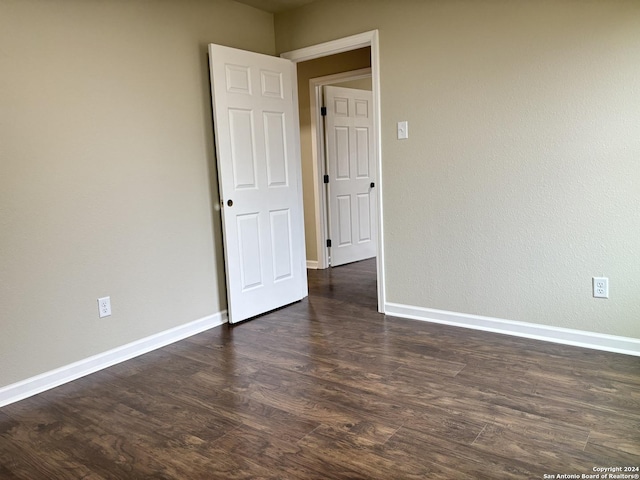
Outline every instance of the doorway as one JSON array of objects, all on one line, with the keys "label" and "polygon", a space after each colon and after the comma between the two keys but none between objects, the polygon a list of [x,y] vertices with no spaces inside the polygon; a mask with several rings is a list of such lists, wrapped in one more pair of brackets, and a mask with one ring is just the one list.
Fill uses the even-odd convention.
[{"label": "doorway", "polygon": [[[364,68],[311,78],[308,82],[309,96],[310,144],[308,148],[308,160],[302,155],[303,161],[307,161],[313,168],[312,182],[314,197],[315,216],[311,216],[315,223],[311,229],[305,216],[305,235],[315,241],[315,250],[307,248],[307,255],[312,254],[316,262],[307,262],[307,267],[314,269],[324,269],[330,266],[327,244],[330,221],[327,214],[329,206],[327,195],[327,186],[324,182],[324,175],[328,173],[325,148],[326,142],[323,117],[321,108],[324,104],[323,93],[326,86],[336,86],[372,90],[372,83],[370,63],[370,49],[366,49],[367,61],[367,66]],[[310,189],[309,183],[302,185]],[[301,144],[301,148],[305,148],[305,144]]]},{"label": "doorway", "polygon": [[[384,313],[385,298],[383,225],[382,221],[383,215],[382,205],[383,181],[381,166],[380,96],[379,51],[378,31],[371,31],[360,34],[284,53],[280,56],[297,63],[369,47],[370,49],[370,56],[372,91],[373,96],[374,138],[373,144],[375,151],[375,166],[377,181],[377,193],[375,197],[377,217],[377,232],[376,265],[378,312]],[[316,211],[320,211],[321,194],[321,187],[313,191]]]},{"label": "doorway", "polygon": [[329,236],[323,251],[325,260],[329,257],[329,262],[332,267],[367,259],[375,258],[377,241],[376,186],[375,150],[373,143],[373,117],[371,88],[357,88],[329,85],[322,86],[324,101],[321,109],[323,121],[319,121],[318,139],[319,148],[317,152],[319,168],[324,168],[324,192],[326,200],[322,205],[327,217],[328,231],[318,232]]}]

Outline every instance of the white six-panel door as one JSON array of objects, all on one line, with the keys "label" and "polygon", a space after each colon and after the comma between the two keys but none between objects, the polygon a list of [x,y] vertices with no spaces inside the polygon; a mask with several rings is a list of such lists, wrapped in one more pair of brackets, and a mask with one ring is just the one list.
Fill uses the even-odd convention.
[{"label": "white six-panel door", "polygon": [[328,194],[329,212],[329,236],[331,240],[331,265],[336,266],[377,256],[377,224],[375,180],[376,176],[373,135],[373,119],[372,92],[346,88],[327,86],[323,88],[327,113],[325,119],[327,169],[329,175]]},{"label": "white six-panel door", "polygon": [[295,65],[288,60],[212,44],[209,48],[216,147],[222,213],[229,322],[235,323],[302,299],[307,295],[307,289],[299,148],[299,126],[294,91],[296,80]]}]

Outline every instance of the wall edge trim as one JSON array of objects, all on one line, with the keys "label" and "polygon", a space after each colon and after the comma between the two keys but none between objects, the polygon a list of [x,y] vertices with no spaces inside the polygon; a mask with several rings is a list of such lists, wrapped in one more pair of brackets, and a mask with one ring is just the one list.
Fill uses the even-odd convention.
[{"label": "wall edge trim", "polygon": [[93,373],[160,348],[221,325],[227,322],[227,312],[223,311],[202,318],[140,339],[55,369],[0,388],[0,407],[11,404]]},{"label": "wall edge trim", "polygon": [[306,263],[306,268],[309,269],[318,269],[319,263],[318,261],[312,260],[307,260]]},{"label": "wall edge trim", "polygon": [[538,340],[634,356],[640,356],[640,339],[565,328],[489,317],[414,306],[389,302],[385,306],[385,313],[390,316],[442,324]]}]

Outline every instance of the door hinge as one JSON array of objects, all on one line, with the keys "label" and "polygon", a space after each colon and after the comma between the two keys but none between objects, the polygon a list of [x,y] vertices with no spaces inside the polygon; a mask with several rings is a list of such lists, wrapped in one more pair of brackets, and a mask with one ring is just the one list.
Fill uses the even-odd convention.
[{"label": "door hinge", "polygon": [[327,108],[323,106],[322,108],[321,106],[321,114],[322,116],[326,116],[327,114]]},{"label": "door hinge", "polygon": [[327,247],[331,247],[331,239],[327,239],[326,244]]},{"label": "door hinge", "polygon": [[324,175],[324,183],[327,184],[329,183],[329,175]]}]

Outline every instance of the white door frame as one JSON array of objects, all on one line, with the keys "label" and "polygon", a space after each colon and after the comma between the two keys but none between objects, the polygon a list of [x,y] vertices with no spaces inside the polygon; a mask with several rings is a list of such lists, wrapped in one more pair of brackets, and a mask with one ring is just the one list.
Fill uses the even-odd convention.
[{"label": "white door frame", "polygon": [[377,187],[378,191],[376,197],[377,201],[378,223],[377,264],[378,312],[383,313],[386,299],[386,294],[384,268],[385,263],[384,252],[384,230],[382,201],[383,191],[383,181],[381,159],[381,134],[380,83],[379,35],[377,29],[367,32],[284,53],[280,56],[296,63],[304,61],[362,48],[369,46],[371,50],[371,69],[374,117],[374,129],[375,159],[377,167]]},{"label": "white door frame", "polygon": [[318,261],[317,268],[324,269],[329,268],[329,259],[327,253],[326,241],[328,237],[328,223],[326,187],[323,177],[326,173],[325,140],[324,124],[320,107],[323,100],[322,86],[353,80],[371,78],[371,68],[362,69],[309,79],[310,97],[311,129],[315,209],[316,219],[316,238]]}]

